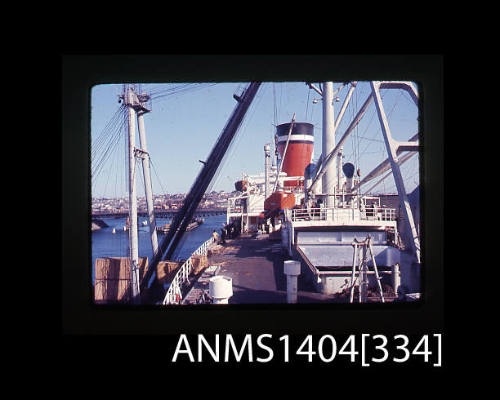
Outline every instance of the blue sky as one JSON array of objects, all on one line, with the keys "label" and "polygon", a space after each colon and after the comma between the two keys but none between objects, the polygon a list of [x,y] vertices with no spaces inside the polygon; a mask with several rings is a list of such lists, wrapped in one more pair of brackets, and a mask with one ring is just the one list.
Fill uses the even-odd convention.
[{"label": "blue sky", "polygon": [[[214,85],[202,85],[186,91],[153,100],[152,111],[144,116],[148,150],[151,156],[153,193],[187,193],[202,167],[199,161],[206,159],[224,127],[236,104],[232,96],[246,87],[246,83],[218,83]],[[235,181],[241,178],[242,173],[255,174],[263,172],[264,158],[263,145],[274,141],[274,124],[288,123],[296,112],[296,122],[311,122],[315,127],[315,160],[321,153],[321,134],[322,118],[321,101],[314,103],[320,96],[303,82],[265,82],[261,86],[236,136],[219,173],[212,184],[211,190],[233,191]],[[120,107],[118,96],[122,91],[122,84],[93,86],[91,101],[91,130],[92,148],[96,153],[92,161],[94,166],[103,159],[101,172],[92,178],[92,197],[121,197],[126,196],[125,129],[119,130],[121,119],[113,117]],[[358,127],[344,146],[345,160],[355,163],[365,175],[386,157],[380,126],[372,104]],[[406,140],[418,131],[418,110],[406,92],[398,90],[384,90],[382,94],[393,137],[398,140]],[[359,82],[337,133],[338,138],[343,134],[359,106],[364,102],[370,90],[368,82]],[[416,155],[403,168],[403,174],[407,176],[407,189],[411,190],[418,182],[418,159]],[[159,93],[180,84],[142,84],[142,91]],[[120,139],[107,151],[107,158],[103,156],[106,146],[102,144],[104,134],[121,133]],[[336,116],[349,89],[345,87],[339,94],[339,102],[334,103]],[[391,176],[379,189],[388,192],[396,192]],[[139,197],[143,195],[142,179],[140,175],[137,184]],[[334,83],[335,90],[341,83]]]}]

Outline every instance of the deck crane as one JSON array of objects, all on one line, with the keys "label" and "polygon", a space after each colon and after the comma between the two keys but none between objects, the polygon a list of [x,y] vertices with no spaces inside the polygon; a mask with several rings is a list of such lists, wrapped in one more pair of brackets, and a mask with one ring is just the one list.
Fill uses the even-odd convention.
[{"label": "deck crane", "polygon": [[234,96],[235,100],[238,102],[230,117],[211,152],[208,158],[203,164],[202,169],[198,175],[185,199],[182,207],[176,214],[170,226],[168,234],[165,236],[159,245],[159,250],[152,260],[150,266],[141,283],[141,291],[146,287],[158,263],[163,260],[170,258],[176,249],[202,198],[206,190],[213,178],[226,152],[261,84],[261,82],[251,82],[240,96]]}]

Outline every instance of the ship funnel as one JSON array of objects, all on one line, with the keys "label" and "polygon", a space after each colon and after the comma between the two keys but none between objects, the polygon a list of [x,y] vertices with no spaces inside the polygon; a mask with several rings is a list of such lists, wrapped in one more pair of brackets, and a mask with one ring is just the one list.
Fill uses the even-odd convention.
[{"label": "ship funnel", "polygon": [[[311,162],[314,146],[314,125],[303,122],[295,122],[291,131],[290,130],[291,123],[285,123],[277,126],[277,134],[278,138],[277,149],[282,160],[281,171],[286,173],[288,177],[297,176],[304,177],[305,169]],[[298,180],[286,181],[286,185],[292,187],[301,185],[301,181]]]}]

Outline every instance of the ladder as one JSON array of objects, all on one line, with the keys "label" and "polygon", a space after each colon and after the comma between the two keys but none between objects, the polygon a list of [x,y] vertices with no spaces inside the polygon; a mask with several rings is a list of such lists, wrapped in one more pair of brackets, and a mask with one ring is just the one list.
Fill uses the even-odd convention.
[{"label": "ladder", "polygon": [[[350,286],[350,303],[353,303],[354,295],[354,289],[357,283],[359,290],[358,302],[361,303],[366,301],[367,294],[368,280],[367,275],[368,271],[367,254],[369,250],[377,283],[378,291],[383,304],[385,301],[379,275],[371,243],[371,237],[369,234],[364,241],[359,241],[355,238],[352,244],[354,248],[352,271]],[[357,274],[355,273],[357,268]]]}]

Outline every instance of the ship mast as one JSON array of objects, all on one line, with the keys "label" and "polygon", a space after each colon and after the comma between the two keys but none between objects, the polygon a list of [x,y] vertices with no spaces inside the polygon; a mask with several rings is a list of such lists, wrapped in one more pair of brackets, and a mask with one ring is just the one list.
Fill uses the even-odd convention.
[{"label": "ship mast", "polygon": [[151,111],[145,107],[145,103],[151,98],[144,94],[137,96],[140,103],[139,109],[137,111],[138,126],[139,130],[140,149],[135,149],[136,153],[136,156],[142,159],[144,186],[148,218],[148,223],[150,231],[150,235],[153,258],[158,253],[158,243],[155,219],[150,170],[150,157],[147,149],[146,136],[144,122],[144,114]]},{"label": "ship mast", "polygon": [[[344,109],[344,105],[335,124],[333,130],[330,125],[333,120],[333,106],[329,109],[330,101],[330,86],[325,81],[322,92],[311,84],[308,85],[323,96],[323,150],[321,167],[308,187],[307,191],[313,190],[315,184],[322,178],[323,194],[326,198],[326,207],[334,207],[328,203],[331,194],[329,187],[333,188],[335,184],[329,184],[335,177],[338,155],[345,141],[364,115],[370,104],[375,100],[376,110],[380,124],[388,157],[384,162],[367,175],[372,179],[379,174],[385,166],[389,165],[396,184],[401,209],[403,213],[403,222],[409,232],[409,243],[417,262],[420,263],[420,242],[405,187],[399,164],[407,160],[410,155],[397,158],[402,151],[415,152],[419,151],[418,135],[414,135],[409,141],[401,142],[393,139],[391,133],[380,95],[380,89],[401,89],[408,92],[414,103],[418,107],[418,94],[411,83],[400,81],[370,81],[372,91],[336,145],[335,144],[335,129],[339,124]],[[327,116],[331,112],[331,119]],[[328,146],[333,146],[329,151]],[[354,189],[359,188],[357,184]],[[347,98],[350,98],[350,91]]]},{"label": "ship mast", "polygon": [[[331,152],[335,146],[335,126],[333,100],[333,82],[324,82],[322,86],[323,106],[322,137],[322,154],[325,156]],[[322,191],[325,196],[325,207],[330,208],[334,206],[334,196],[336,181],[336,163],[335,160],[328,165],[324,165],[325,174],[324,174],[322,182]]]},{"label": "ship mast", "polygon": [[[140,286],[139,267],[138,246],[137,201],[135,177],[136,177],[136,158],[142,159],[144,186],[147,208],[153,257],[157,256],[158,250],[158,246],[151,183],[149,164],[150,160],[147,149],[145,128],[143,115],[151,110],[146,107],[146,103],[150,100],[150,97],[144,94],[137,95],[132,87],[124,84],[124,92],[120,97],[124,102],[128,109],[128,150],[129,216],[130,225],[129,226],[130,270],[131,302],[135,304],[140,304]],[[136,133],[136,118],[137,116],[140,144],[140,148],[136,147],[135,141]]]},{"label": "ship mast", "polygon": [[137,219],[137,201],[135,179],[135,157],[134,150],[135,146],[136,124],[135,125],[136,112],[134,106],[134,93],[132,88],[125,84],[123,96],[124,102],[128,109],[128,166],[129,206],[129,219],[130,223],[129,227],[130,269],[131,302],[134,304],[140,304],[140,296],[138,258],[138,242]]}]

